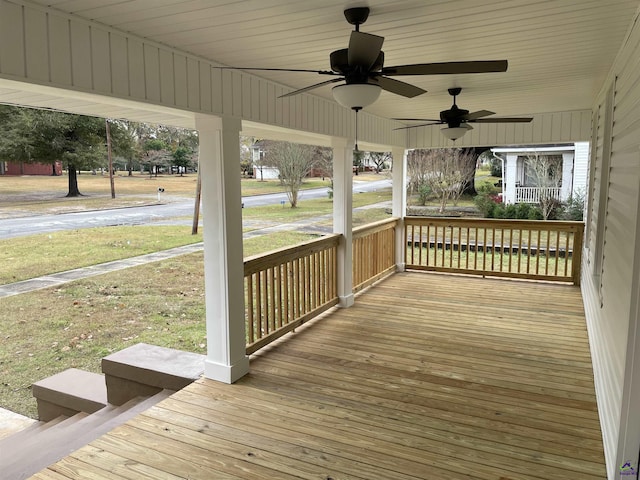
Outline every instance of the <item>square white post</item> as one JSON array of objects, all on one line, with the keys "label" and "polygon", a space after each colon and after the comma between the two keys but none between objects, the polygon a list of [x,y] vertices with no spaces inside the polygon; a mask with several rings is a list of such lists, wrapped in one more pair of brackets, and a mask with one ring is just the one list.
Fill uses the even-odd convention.
[{"label": "square white post", "polygon": [[571,197],[573,190],[574,164],[574,152],[564,152],[562,155],[562,174],[561,187],[560,200],[567,201]]},{"label": "square white post", "polygon": [[353,187],[352,182],[354,141],[335,137],[332,139],[333,157],[333,231],[342,235],[338,248],[337,257],[337,270],[339,306],[345,308],[352,306],[354,302],[352,266],[352,203]]},{"label": "square white post", "polygon": [[407,155],[408,151],[403,148],[393,146],[391,154],[393,159],[392,170],[392,216],[399,218],[396,230],[395,240],[396,242],[396,251],[395,255],[396,261],[396,271],[401,272],[405,270],[405,253],[406,247],[404,235],[404,218],[406,215],[406,203],[407,199],[406,192],[406,173]]},{"label": "square white post", "polygon": [[244,269],[242,243],[242,210],[239,138],[241,123],[239,119],[199,115],[196,119],[196,126],[199,132],[199,153],[202,183],[204,255],[207,352],[205,363],[205,377],[227,383],[232,383],[249,372],[249,360],[245,353],[246,346],[244,300]]},{"label": "square white post", "polygon": [[506,204],[512,204],[516,203],[516,193],[517,171],[517,154],[507,154],[504,169],[504,178],[505,178],[503,186],[505,194],[503,201]]}]

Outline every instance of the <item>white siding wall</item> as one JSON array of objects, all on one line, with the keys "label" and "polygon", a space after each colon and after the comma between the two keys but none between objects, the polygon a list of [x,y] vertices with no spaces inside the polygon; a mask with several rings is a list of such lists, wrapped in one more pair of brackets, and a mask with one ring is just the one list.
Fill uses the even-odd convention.
[{"label": "white siding wall", "polygon": [[636,417],[640,414],[640,399],[631,396],[633,352],[627,346],[633,346],[632,336],[636,330],[638,320],[635,308],[638,292],[632,293],[631,285],[637,285],[640,272],[633,268],[640,254],[640,239],[637,234],[640,176],[640,62],[640,27],[637,22],[616,61],[613,71],[594,109],[594,123],[589,213],[586,263],[583,270],[583,290],[593,359],[596,384],[609,478],[618,478],[618,466],[626,461],[637,462],[640,436],[637,425],[629,427],[624,412],[630,409]]},{"label": "white siding wall", "polygon": [[589,141],[591,132],[591,118],[592,112],[588,110],[580,111],[533,115],[533,121],[529,123],[495,124],[474,124],[474,128],[459,139],[455,143],[445,138],[440,132],[439,126],[416,128],[406,130],[408,148],[431,148],[479,146],[528,145],[556,143],[570,143],[580,141]]},{"label": "white siding wall", "polygon": [[581,191],[585,196],[587,192],[587,184],[589,164],[589,142],[575,142],[575,149],[573,171],[573,189],[572,194],[574,195]]},{"label": "white siding wall", "polygon": [[[325,135],[353,138],[355,134],[354,113],[334,102],[304,94],[282,99],[277,98],[291,90],[244,72],[218,69],[210,62],[125,33],[18,0],[0,0],[0,78],[91,93],[196,112],[232,116],[255,122]],[[381,145],[404,145],[404,134],[393,130],[392,121],[360,112],[358,139]],[[76,112],[83,113],[81,106],[76,105]]]}]

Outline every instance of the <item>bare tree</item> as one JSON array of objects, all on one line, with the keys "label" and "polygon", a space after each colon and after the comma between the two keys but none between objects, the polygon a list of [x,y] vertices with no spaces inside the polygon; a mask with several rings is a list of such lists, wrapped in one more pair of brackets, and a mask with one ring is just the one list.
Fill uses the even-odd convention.
[{"label": "bare tree", "polygon": [[369,152],[368,154],[369,158],[375,166],[375,172],[380,173],[382,169],[384,169],[387,164],[391,162],[392,158],[391,152]]},{"label": "bare tree", "polygon": [[465,188],[472,180],[475,173],[475,164],[469,157],[473,157],[473,153],[464,149],[433,149],[429,150],[413,150],[408,159],[409,182],[414,192],[419,192],[422,187],[427,186],[432,194],[438,198],[440,205],[439,212],[443,214],[448,203],[452,202],[456,205]]},{"label": "bare tree", "polygon": [[554,155],[541,155],[536,153],[525,157],[525,172],[527,179],[527,183],[533,183],[538,189],[538,204],[543,216],[544,220],[548,220],[560,203],[558,196],[558,190],[561,186],[562,178],[562,164],[561,157]]},{"label": "bare tree", "polygon": [[313,166],[314,154],[314,150],[312,146],[286,142],[274,142],[269,145],[268,155],[269,157],[269,163],[278,168],[281,181],[285,187],[288,198],[292,208],[297,207],[299,191],[304,180],[310,172]]}]

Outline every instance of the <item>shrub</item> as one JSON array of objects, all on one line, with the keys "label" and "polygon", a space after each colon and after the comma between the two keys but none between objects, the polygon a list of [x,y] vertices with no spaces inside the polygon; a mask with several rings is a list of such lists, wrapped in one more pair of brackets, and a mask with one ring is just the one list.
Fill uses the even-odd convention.
[{"label": "shrub", "polygon": [[486,194],[478,194],[474,199],[474,203],[483,216],[487,218],[494,218],[494,213],[499,204],[495,202],[493,198]]},{"label": "shrub", "polygon": [[543,220],[544,218],[543,214],[540,208],[536,206],[531,205],[530,209],[528,213],[528,219],[531,220]]},{"label": "shrub", "polygon": [[424,206],[432,192],[431,193],[431,189],[428,185],[424,184],[418,188],[418,199],[419,205]]},{"label": "shrub", "polygon": [[570,197],[568,201],[563,204],[561,212],[559,214],[559,218],[564,220],[575,221],[581,221],[583,220],[585,204],[585,196],[583,191],[577,191],[574,195]]}]

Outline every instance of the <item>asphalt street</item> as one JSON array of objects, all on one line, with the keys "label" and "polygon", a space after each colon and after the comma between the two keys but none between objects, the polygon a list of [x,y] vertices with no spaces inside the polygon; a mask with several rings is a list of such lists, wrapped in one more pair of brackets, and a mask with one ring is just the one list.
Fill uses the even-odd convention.
[{"label": "asphalt street", "polygon": [[[193,215],[193,200],[186,200],[145,206],[93,211],[43,215],[4,219],[0,220],[0,238],[11,238],[30,235],[49,233],[62,230],[72,230],[84,228],[123,225],[142,225],[160,222],[173,218]],[[244,208],[281,203],[286,200],[286,193],[243,197]],[[354,193],[373,191],[391,186],[391,180],[385,179],[372,182],[361,182],[354,181]],[[301,191],[301,200],[326,197],[327,192],[326,188]]]}]

